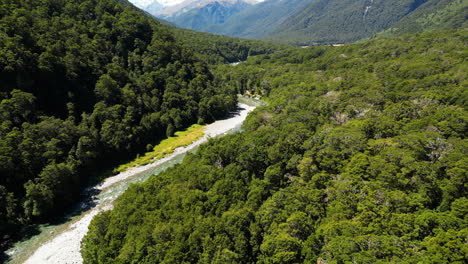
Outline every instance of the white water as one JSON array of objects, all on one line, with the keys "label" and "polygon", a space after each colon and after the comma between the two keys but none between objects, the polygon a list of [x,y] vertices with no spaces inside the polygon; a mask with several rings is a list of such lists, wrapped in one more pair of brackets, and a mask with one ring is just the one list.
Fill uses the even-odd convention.
[{"label": "white water", "polygon": [[[67,223],[55,226],[48,226],[42,229],[42,233],[37,235],[26,241],[18,243],[16,246],[6,252],[11,258],[11,263],[20,263],[22,258],[30,252],[34,253],[23,263],[34,264],[67,264],[82,263],[80,251],[80,244],[87,231],[92,218],[100,212],[111,209],[113,201],[129,187],[133,182],[142,182],[152,175],[156,175],[167,168],[177,163],[181,162],[186,153],[192,151],[210,138],[220,136],[239,129],[249,112],[253,110],[255,107],[239,103],[239,110],[229,118],[215,122],[206,126],[205,132],[205,136],[188,146],[184,147],[178,148],[169,156],[147,165],[131,169],[112,177],[107,178],[105,181],[91,189],[99,191],[99,194],[92,197],[94,204],[90,209],[78,216],[72,218]],[[46,237],[45,241],[37,248],[34,242],[42,239]],[[87,205],[83,202],[83,206]]]},{"label": "white water", "polygon": [[369,11],[374,3],[374,0],[371,0],[371,1],[370,5],[366,6],[365,9],[363,17],[365,19]]}]

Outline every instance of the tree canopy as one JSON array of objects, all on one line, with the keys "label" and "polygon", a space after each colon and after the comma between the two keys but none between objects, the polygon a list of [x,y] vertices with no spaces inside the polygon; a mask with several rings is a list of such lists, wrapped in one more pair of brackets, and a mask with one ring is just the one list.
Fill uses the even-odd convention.
[{"label": "tree canopy", "polygon": [[[32,223],[47,221],[78,198],[83,185],[97,173],[144,150],[148,144],[154,144],[176,131],[196,123],[207,123],[223,116],[236,106],[236,90],[217,83],[203,56],[219,56],[201,52],[197,56],[175,37],[172,29],[122,0],[86,0],[82,1],[48,0],[33,1],[25,0],[1,0],[0,5],[0,230],[1,245],[20,228]],[[212,45],[215,50],[217,45],[224,45],[222,40]]]},{"label": "tree canopy", "polygon": [[241,92],[263,95],[268,104],[257,109],[244,123],[243,132],[210,141],[196,153],[188,155],[183,162],[144,183],[134,185],[115,202],[115,209],[96,216],[82,244],[82,253],[85,263],[461,263],[467,262],[466,239],[468,233],[467,204],[467,88],[465,50],[467,31],[459,30],[382,39],[339,47],[320,47],[290,50],[250,58],[247,62],[235,67],[220,65],[215,72],[215,78]]}]

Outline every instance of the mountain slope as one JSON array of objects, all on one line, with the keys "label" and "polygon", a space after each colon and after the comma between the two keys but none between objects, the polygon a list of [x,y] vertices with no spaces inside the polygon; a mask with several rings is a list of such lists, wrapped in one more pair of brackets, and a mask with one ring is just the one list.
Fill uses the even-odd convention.
[{"label": "mountain slope", "polygon": [[263,54],[270,54],[278,51],[292,48],[293,46],[256,40],[250,40],[224,36],[216,35],[208,33],[179,28],[172,28],[171,30],[174,34],[175,38],[187,49],[190,50],[198,56],[202,60],[210,64],[219,64],[245,61],[248,57]]},{"label": "mountain slope", "polygon": [[151,14],[155,14],[159,12],[164,9],[164,6],[159,3],[160,2],[155,1],[150,4],[144,7],[144,8],[142,9]]},{"label": "mountain slope", "polygon": [[378,35],[380,36],[393,35],[397,35],[420,32],[458,28],[468,28],[468,1],[464,0],[430,0],[422,5],[412,13],[405,17],[388,29]]},{"label": "mountain slope", "polygon": [[260,38],[265,36],[275,29],[277,25],[281,24],[286,18],[295,13],[309,2],[309,0],[270,0],[255,5],[231,17],[221,25],[210,27],[208,32],[219,34],[238,37],[249,38]]},{"label": "mountain slope", "polygon": [[189,11],[179,15],[175,17],[170,18],[170,21],[174,22],[178,26],[185,28],[190,29],[201,31],[209,31],[209,28],[215,25],[223,24],[228,18],[252,6],[252,5],[247,2],[243,0],[216,0],[218,1],[213,1],[201,7],[195,8]]},{"label": "mountain slope", "polygon": [[213,0],[185,0],[174,5],[166,6],[162,10],[158,12],[153,14],[157,17],[167,19],[175,17],[189,11],[193,9],[204,5]]},{"label": "mountain slope", "polygon": [[298,44],[333,43],[344,43],[356,41],[370,36],[391,26],[405,16],[413,11],[427,0],[388,0],[384,1],[370,0],[314,0],[309,4],[298,12],[288,18],[271,33],[267,38],[283,42],[292,42]]},{"label": "mountain slope", "polygon": [[252,6],[235,0],[186,0],[176,5],[166,8],[159,12],[158,16],[170,20],[183,27],[217,34],[247,38],[262,39],[278,42],[300,45],[347,43],[377,36],[381,36],[455,28],[460,28],[468,26],[468,1],[464,0],[321,0],[268,0]]}]

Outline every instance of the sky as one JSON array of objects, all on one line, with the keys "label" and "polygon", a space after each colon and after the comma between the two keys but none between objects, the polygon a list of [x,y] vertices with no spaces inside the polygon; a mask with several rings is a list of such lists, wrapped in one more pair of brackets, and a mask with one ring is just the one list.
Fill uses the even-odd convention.
[{"label": "sky", "polygon": [[[137,6],[141,8],[143,8],[157,0],[130,0],[128,0]],[[156,1],[158,2],[164,6],[172,6],[180,3],[184,1],[185,0],[158,0]],[[262,0],[256,0],[254,1],[260,2],[264,1]]]}]

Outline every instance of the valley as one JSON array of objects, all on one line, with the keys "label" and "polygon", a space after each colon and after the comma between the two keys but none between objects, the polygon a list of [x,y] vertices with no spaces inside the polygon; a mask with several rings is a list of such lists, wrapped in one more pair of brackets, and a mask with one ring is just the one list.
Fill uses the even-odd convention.
[{"label": "valley", "polygon": [[467,263],[468,226],[468,125],[467,0],[311,0],[131,0],[41,0],[0,0],[0,263],[84,263],[91,264],[140,263],[263,264],[272,263]]},{"label": "valley", "polygon": [[120,197],[113,210],[97,216],[82,244],[83,258],[90,263],[140,262],[173,263],[331,263],[411,262],[463,263],[465,257],[463,250],[467,230],[466,209],[466,127],[466,64],[463,53],[467,33],[465,29],[381,39],[333,47],[327,46],[293,49],[252,57],[238,66],[219,65],[214,72],[229,85],[253,94],[262,94],[268,105],[257,108],[244,122],[242,133],[230,135],[210,142],[180,164],[133,188]]}]

